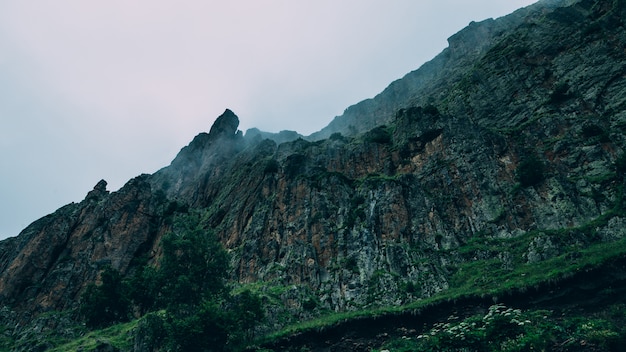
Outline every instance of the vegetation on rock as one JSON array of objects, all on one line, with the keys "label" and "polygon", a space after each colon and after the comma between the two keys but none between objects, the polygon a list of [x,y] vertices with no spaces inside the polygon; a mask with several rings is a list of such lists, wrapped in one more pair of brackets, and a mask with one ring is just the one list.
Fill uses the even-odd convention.
[{"label": "vegetation on rock", "polygon": [[306,140],[288,132],[284,143],[240,136],[237,117],[228,109],[209,132],[198,135],[167,168],[133,179],[117,192],[107,192],[103,181],[82,202],[69,205],[27,227],[20,236],[0,243],[0,350],[52,349],[185,350],[299,350],[303,349],[370,350],[531,350],[609,350],[624,342],[624,308],[626,293],[626,213],[624,193],[626,168],[626,63],[623,1],[595,0],[544,1],[503,18],[475,23],[449,39],[449,49],[375,98],[350,108],[322,132],[330,138]]},{"label": "vegetation on rock", "polygon": [[128,321],[134,312],[147,312],[138,327],[142,336],[142,343],[151,348],[164,348],[171,351],[224,351],[240,347],[252,336],[251,332],[264,315],[260,298],[248,290],[232,295],[229,290],[227,282],[229,259],[228,255],[214,235],[202,227],[198,214],[177,216],[172,232],[162,239],[162,256],[158,267],[147,266],[140,268],[135,275],[128,279],[123,279],[120,273],[108,267],[101,273],[101,285],[90,285],[82,296],[81,313],[90,328],[100,328],[116,323]]}]

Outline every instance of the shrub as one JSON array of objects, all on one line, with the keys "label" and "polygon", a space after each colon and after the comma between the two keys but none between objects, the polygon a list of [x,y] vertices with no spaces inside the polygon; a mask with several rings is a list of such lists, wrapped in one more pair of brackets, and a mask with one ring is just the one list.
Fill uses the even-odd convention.
[{"label": "shrub", "polygon": [[314,298],[311,297],[306,299],[302,302],[302,306],[304,310],[309,311],[313,311],[318,305],[318,301]]},{"label": "shrub", "polygon": [[172,313],[168,311],[166,316],[163,320],[163,330],[152,332],[163,336],[163,340],[162,344],[168,351],[223,351],[228,350],[227,346],[230,329],[233,325],[232,317],[227,314],[216,302],[210,301],[203,301],[197,309],[197,310],[189,314]]},{"label": "shrub", "polygon": [[355,273],[359,273],[359,270],[357,258],[353,256],[349,256],[351,257],[346,258],[344,266],[345,269],[351,272]]},{"label": "shrub", "polygon": [[212,232],[208,231],[202,227],[198,216],[186,216],[179,219],[173,232],[164,237],[162,242],[163,254],[160,267],[154,272],[146,271],[153,282],[148,285],[156,288],[157,298],[155,308],[165,309],[164,314],[152,315],[145,332],[149,340],[156,343],[155,347],[163,347],[167,350],[178,351],[221,351],[233,349],[246,341],[245,336],[263,317],[263,310],[260,298],[247,290],[233,297],[228,291],[226,284],[229,259],[228,255]]},{"label": "shrub", "polygon": [[389,144],[392,140],[391,135],[388,130],[386,126],[380,126],[371,130],[365,135],[365,139],[370,142],[381,144]]},{"label": "shrub", "polygon": [[621,176],[625,174],[626,172],[626,153],[621,153],[617,158],[615,162],[615,169],[617,173]]},{"label": "shrub", "polygon": [[265,164],[264,170],[264,174],[268,174],[277,173],[279,170],[279,164],[277,160],[273,159],[269,159]]},{"label": "shrub", "polygon": [[409,350],[416,351],[517,351],[545,350],[551,333],[551,326],[545,326],[542,319],[537,319],[536,315],[523,312],[518,309],[513,309],[500,304],[490,306],[487,313],[483,316],[473,316],[460,321],[451,321],[444,323],[436,323],[427,333],[417,336]]},{"label": "shrub", "polygon": [[411,295],[416,296],[421,296],[422,292],[421,287],[417,284],[413,282],[410,281],[406,283],[404,287],[405,292]]},{"label": "shrub", "polygon": [[113,323],[127,321],[130,316],[130,307],[129,290],[120,273],[116,270],[107,266],[101,274],[101,279],[102,283],[99,285],[92,284],[87,287],[81,298],[80,312],[84,319],[87,326],[91,328],[97,328],[107,326]]},{"label": "shrub", "polygon": [[604,132],[600,127],[594,124],[589,124],[582,127],[582,133],[583,137],[588,138],[590,138],[603,134]]},{"label": "shrub", "polygon": [[550,103],[557,104],[562,103],[569,99],[570,97],[569,91],[570,87],[567,83],[563,82],[556,85],[550,96]]},{"label": "shrub", "polygon": [[436,106],[432,105],[433,104],[429,104],[425,106],[423,110],[424,113],[429,115],[436,116],[440,114],[439,111]]},{"label": "shrub", "polygon": [[604,143],[610,142],[610,139],[608,133],[602,129],[602,128],[597,125],[593,124],[591,124],[583,126],[582,131],[582,136],[587,139],[597,137],[599,142]]},{"label": "shrub", "polygon": [[339,132],[336,132],[332,134],[331,135],[329,138],[331,140],[344,140],[344,139],[343,135]]},{"label": "shrub", "polygon": [[[262,321],[265,317],[261,298],[256,294],[252,293],[250,290],[246,290],[231,298],[232,303],[231,314],[235,317],[234,321],[236,329],[230,329],[237,333],[244,334],[251,333],[258,322]],[[247,336],[248,338],[252,338],[255,336]]]},{"label": "shrub", "polygon": [[536,185],[543,181],[544,177],[545,167],[542,161],[534,154],[530,154],[519,163],[517,170],[517,176],[518,180],[523,187],[527,187]]},{"label": "shrub", "polygon": [[284,172],[289,177],[294,177],[305,172],[306,161],[307,159],[305,155],[301,154],[292,154],[287,157],[285,161]]},{"label": "shrub", "polygon": [[206,297],[216,297],[224,293],[228,271],[228,258],[227,254],[213,233],[203,229],[200,225],[198,216],[186,216],[180,218],[178,223],[175,227],[175,231],[165,236],[162,241],[163,251],[163,256],[157,277],[160,282],[159,288],[161,307],[167,308],[177,304],[192,304],[200,301]]},{"label": "shrub", "polygon": [[231,295],[226,284],[229,256],[213,233],[202,227],[199,215],[187,214],[176,219],[172,232],[163,237],[160,266],[154,267],[146,265],[139,268],[131,278],[124,279],[120,273],[108,267],[101,273],[102,284],[89,286],[81,299],[81,312],[88,327],[100,327],[128,319],[133,311],[141,313],[149,312],[138,332],[151,349],[174,351],[220,351],[236,349],[242,346],[251,334],[256,324],[264,318],[264,311],[259,297],[248,290],[236,295]]}]

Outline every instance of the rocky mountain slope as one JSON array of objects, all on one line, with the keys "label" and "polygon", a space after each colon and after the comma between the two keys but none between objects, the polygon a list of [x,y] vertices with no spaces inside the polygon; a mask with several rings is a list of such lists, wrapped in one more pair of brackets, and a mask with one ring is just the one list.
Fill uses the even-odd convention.
[{"label": "rocky mountain slope", "polygon": [[[107,265],[129,276],[144,262],[158,264],[161,238],[171,230],[171,217],[191,210],[201,212],[204,226],[216,233],[232,258],[232,283],[259,291],[266,299],[270,318],[260,333],[272,332],[293,323],[338,312],[352,312],[407,305],[437,297],[492,296],[567,277],[626,256],[624,190],[626,107],[626,2],[616,0],[545,1],[500,19],[474,23],[449,39],[450,47],[428,64],[393,84],[377,97],[353,106],[317,135],[279,144],[259,133],[244,137],[238,129],[238,117],[228,109],[216,120],[208,133],[201,133],[179,153],[171,165],[151,175],[136,176],[117,192],[107,192],[105,180],[98,183],[82,202],[66,206],[26,227],[19,236],[0,242],[0,303],[6,326],[27,326],[44,313],[76,310],[81,294]],[[5,328],[16,337],[21,332]]]},{"label": "rocky mountain slope", "polygon": [[328,126],[308,137],[313,140],[328,138],[333,132],[340,132],[346,135],[355,135],[366,131],[377,126],[391,122],[399,109],[417,105],[424,106],[442,98],[446,91],[457,84],[466,77],[469,69],[498,43],[505,41],[512,29],[530,23],[538,21],[547,13],[557,8],[569,6],[577,1],[571,0],[542,0],[533,5],[520,9],[509,15],[496,20],[490,19],[479,22],[472,22],[465,28],[448,39],[449,46],[433,59],[416,70],[393,82],[382,92],[375,97],[358,103],[347,108],[343,115],[336,117]]}]

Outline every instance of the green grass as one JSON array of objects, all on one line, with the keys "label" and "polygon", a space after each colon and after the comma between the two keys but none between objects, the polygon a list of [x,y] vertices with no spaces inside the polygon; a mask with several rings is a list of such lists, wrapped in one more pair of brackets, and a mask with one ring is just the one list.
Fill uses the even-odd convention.
[{"label": "green grass", "polygon": [[79,351],[83,352],[92,351],[102,344],[109,344],[120,350],[132,350],[135,337],[134,333],[140,320],[140,319],[125,323],[117,324],[104,329],[91,331],[84,336],[80,338],[64,344],[50,350],[52,352],[66,352]]},{"label": "green grass", "polygon": [[[463,256],[469,256],[478,251],[499,252],[510,251],[513,262],[513,269],[505,269],[498,258],[483,260],[468,260],[459,266],[457,271],[450,280],[450,288],[434,296],[401,306],[382,307],[350,312],[332,313],[312,320],[290,325],[279,331],[263,337],[258,343],[268,343],[291,335],[312,331],[321,331],[350,320],[362,318],[373,318],[378,316],[422,310],[430,306],[457,300],[468,297],[502,297],[509,293],[539,286],[545,283],[556,283],[580,272],[594,269],[612,261],[626,256],[626,237],[611,243],[594,243],[595,229],[607,223],[619,211],[613,210],[582,226],[576,228],[547,231],[535,231],[510,239],[494,239],[486,237],[475,239],[456,251]],[[586,237],[590,244],[583,248],[575,245],[565,246],[569,249],[551,258],[535,263],[528,263],[521,254],[528,249],[529,244],[536,236],[546,236],[557,241],[567,241],[567,237]]]},{"label": "green grass", "polygon": [[[473,261],[462,264],[452,279],[450,288],[437,295],[402,306],[390,306],[347,312],[332,313],[310,320],[290,325],[279,331],[267,335],[256,341],[260,346],[298,333],[321,331],[351,320],[373,318],[385,315],[390,315],[422,310],[428,307],[469,297],[503,296],[510,292],[540,285],[547,282],[557,282],[578,272],[592,269],[618,258],[626,256],[626,238],[614,242],[593,244],[585,248],[577,249],[579,254],[573,259],[565,253],[540,262],[531,264],[517,263],[512,271],[503,269],[499,260],[495,259]],[[78,339],[58,346],[50,351],[92,351],[105,342],[121,350],[131,350],[134,340],[134,332],[140,320],[136,320],[128,323],[118,324],[105,329],[93,331]],[[472,249],[496,249],[496,243],[500,242],[501,248],[511,248],[525,243],[538,234],[533,232],[517,238],[506,240],[489,240],[486,244],[472,243],[462,252],[470,253]],[[609,220],[605,218],[597,220],[580,228],[584,229]],[[551,235],[558,235],[557,230]]]},{"label": "green grass", "polygon": [[297,323],[289,326],[277,332],[266,335],[257,342],[261,344],[268,343],[292,335],[309,331],[320,331],[332,326],[352,320],[362,318],[370,318],[392,313],[398,313],[402,311],[404,307],[383,307],[374,309],[356,311],[333,313],[310,320]]},{"label": "green grass", "polygon": [[[597,235],[597,228],[606,226],[611,218],[625,215],[622,207],[623,191],[620,189],[613,209],[586,224],[573,228],[554,230],[532,231],[520,236],[506,239],[493,238],[489,232],[478,233],[469,241],[459,248],[440,252],[439,254],[463,258],[462,262],[452,270],[449,277],[449,288],[433,296],[400,306],[374,307],[357,311],[341,312],[331,312],[310,320],[291,324],[280,330],[266,335],[255,341],[260,345],[268,344],[292,335],[307,332],[323,331],[351,320],[375,318],[379,316],[401,314],[421,311],[429,307],[472,297],[502,297],[514,292],[520,292],[549,283],[557,283],[578,273],[594,269],[626,257],[626,238],[611,242],[601,242]],[[91,332],[77,340],[57,346],[53,351],[91,351],[104,342],[122,350],[131,349],[138,320],[129,323],[120,324],[104,329]],[[548,258],[531,264],[523,254],[527,252],[530,244],[538,237],[549,238],[560,251]],[[277,305],[278,297],[288,288],[279,285],[256,283],[245,286],[254,291],[261,292]],[[508,253],[509,265],[503,265],[503,261],[497,257],[498,253]],[[475,260],[474,257],[483,258],[487,257],[491,259]],[[488,254],[478,257],[478,253]],[[624,315],[622,308],[619,313]]]},{"label": "green grass", "polygon": [[626,335],[625,321],[626,307],[622,304],[611,305],[592,313],[569,312],[558,316],[551,311],[541,310],[522,310],[500,305],[491,306],[487,314],[479,314],[465,318],[451,317],[445,322],[434,323],[429,330],[408,332],[390,338],[376,351],[389,350],[397,352],[406,351],[468,351],[472,350],[491,351],[511,351],[550,350],[554,347],[566,350],[579,350],[583,346],[587,346],[585,350],[615,350],[623,345]]},{"label": "green grass", "polygon": [[[290,325],[279,331],[265,336],[258,342],[264,344],[295,334],[311,331],[321,331],[349,320],[363,318],[373,318],[378,316],[422,310],[430,306],[457,300],[467,297],[500,297],[515,291],[521,291],[547,283],[555,283],[579,273],[597,268],[614,260],[626,257],[626,238],[611,242],[599,242],[595,229],[606,225],[611,218],[625,215],[622,207],[623,189],[619,189],[614,208],[595,219],[578,227],[557,230],[532,231],[520,236],[508,239],[497,239],[489,237],[489,233],[482,233],[455,251],[466,259],[451,277],[450,288],[436,295],[401,306],[382,307],[350,312],[332,313],[312,320]],[[561,253],[545,260],[529,264],[523,254],[528,248],[532,240],[539,236],[544,236],[559,244],[559,248],[566,248]],[[509,252],[513,267],[505,268],[500,260],[490,255],[492,259],[480,260],[469,260],[477,251],[485,251],[491,254]]]},{"label": "green grass", "polygon": [[8,333],[4,334],[9,330],[6,326],[0,326],[0,351],[9,351],[10,346],[13,346],[15,343],[14,339]]},{"label": "green grass", "polygon": [[[576,263],[572,263],[561,256],[536,264],[526,265],[509,272],[498,271],[484,271],[494,267],[494,260],[488,260],[478,264],[473,263],[465,266],[464,271],[467,275],[466,279],[440,294],[402,306],[382,307],[373,309],[349,312],[334,313],[308,321],[301,322],[287,327],[277,332],[268,335],[256,342],[262,345],[293,335],[311,331],[321,331],[351,320],[362,318],[374,318],[380,316],[422,310],[430,306],[462,299],[466,297],[478,296],[482,297],[489,296],[503,296],[510,292],[536,286],[546,282],[557,282],[579,271],[592,269],[610,260],[626,255],[626,238],[617,242],[594,245],[582,251],[582,258]],[[488,279],[484,279],[485,272],[491,275]]]},{"label": "green grass", "polygon": [[617,173],[615,172],[609,172],[604,174],[593,176],[589,176],[585,177],[586,180],[591,183],[597,184],[601,184],[614,181],[617,179]]},{"label": "green grass", "polygon": [[626,256],[626,237],[616,242],[596,244],[586,248],[578,250],[575,257],[567,256],[572,252],[568,252],[540,262],[530,264],[520,263],[512,270],[503,269],[501,263],[498,259],[493,259],[466,263],[462,265],[453,279],[453,291],[457,291],[461,294],[495,295],[514,289],[521,289],[525,287],[533,287],[545,282],[551,282],[558,281],[581,271],[595,268],[611,259]]}]

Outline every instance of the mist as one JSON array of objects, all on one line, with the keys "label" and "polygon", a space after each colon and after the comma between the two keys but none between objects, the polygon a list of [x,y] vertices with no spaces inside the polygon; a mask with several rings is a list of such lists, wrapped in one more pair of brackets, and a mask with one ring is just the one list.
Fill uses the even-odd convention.
[{"label": "mist", "polygon": [[110,191],[116,191],[129,179],[142,173],[152,173],[169,164],[181,148],[189,143],[196,134],[208,130],[216,117],[229,107],[240,117],[240,130],[256,127],[265,131],[294,130],[305,135],[320,130],[347,107],[381,92],[388,84],[430,60],[447,46],[446,39],[471,22],[501,16],[534,2],[530,0],[430,1],[333,1],[295,2],[274,0],[266,2],[233,1],[226,3],[187,1],[180,3],[141,0],[130,3],[124,1],[90,2],[69,0],[55,3],[0,2],[0,154],[3,164],[0,180],[0,239],[16,235],[30,223],[68,203],[81,201],[100,179],[106,179]]}]

